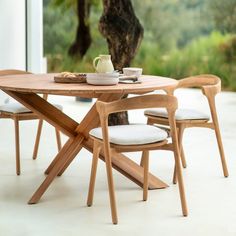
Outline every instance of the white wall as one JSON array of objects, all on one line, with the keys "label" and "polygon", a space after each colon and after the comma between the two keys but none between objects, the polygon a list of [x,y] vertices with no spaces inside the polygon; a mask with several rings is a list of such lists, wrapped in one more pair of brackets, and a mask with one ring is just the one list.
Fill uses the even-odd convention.
[{"label": "white wall", "polygon": [[[0,0],[0,69],[19,69],[26,70],[30,71],[34,73],[38,73],[45,72],[45,63],[43,57],[43,0]],[[27,4],[27,14],[26,12],[26,8],[25,4]],[[27,15],[27,24],[26,21],[26,13]]]},{"label": "white wall", "polygon": [[28,0],[27,3],[27,19],[28,17],[27,26],[28,54],[28,70],[34,73],[37,73],[46,72],[46,71],[43,59],[43,4],[42,0]]},{"label": "white wall", "polygon": [[[46,66],[45,59],[43,59],[43,0],[0,0],[0,69],[14,69],[27,70],[34,73],[41,73],[46,72]],[[6,95],[0,91],[0,105],[5,101]]]},{"label": "white wall", "polygon": [[25,0],[0,0],[0,69],[19,69],[26,70],[26,54],[25,56],[26,49],[25,16]]}]

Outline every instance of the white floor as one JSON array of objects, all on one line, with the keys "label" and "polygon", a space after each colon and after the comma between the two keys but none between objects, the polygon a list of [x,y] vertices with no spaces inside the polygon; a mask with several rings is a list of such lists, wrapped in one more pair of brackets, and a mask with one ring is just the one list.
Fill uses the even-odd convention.
[{"label": "white floor", "polygon": [[[36,128],[36,121],[21,122],[21,156],[22,172],[21,176],[15,176],[15,158],[13,121],[0,119],[0,231],[0,236],[43,236],[106,235],[149,235],[170,235],[199,236],[236,235],[236,107],[236,93],[225,92],[217,96],[217,104],[223,139],[230,175],[228,179],[223,177],[220,161],[215,138],[213,131],[205,129],[190,129],[185,132],[184,143],[188,165],[184,173],[189,214],[187,218],[181,216],[181,208],[177,186],[172,185],[173,157],[171,153],[165,152],[151,152],[151,172],[169,184],[170,188],[149,191],[149,198],[148,202],[142,202],[142,190],[133,183],[114,170],[114,174],[118,208],[119,225],[111,225],[110,211],[104,162],[99,162],[99,166],[96,186],[94,206],[89,208],[86,205],[86,200],[91,161],[91,154],[84,150],[77,156],[64,175],[54,181],[37,205],[27,205],[28,200],[44,179],[44,171],[56,154],[56,146],[54,130],[46,123],[44,127],[38,158],[35,162],[31,159]],[[75,102],[75,98],[54,96],[52,100],[62,104],[66,112],[79,121],[90,107],[90,103]],[[206,111],[206,105],[199,105],[206,102],[196,90],[179,91],[180,104],[194,106]],[[141,112],[130,113],[131,122],[146,122]],[[130,155],[132,159],[140,161],[140,153]],[[190,92],[195,99],[186,99]],[[64,135],[63,140],[67,140]]]}]

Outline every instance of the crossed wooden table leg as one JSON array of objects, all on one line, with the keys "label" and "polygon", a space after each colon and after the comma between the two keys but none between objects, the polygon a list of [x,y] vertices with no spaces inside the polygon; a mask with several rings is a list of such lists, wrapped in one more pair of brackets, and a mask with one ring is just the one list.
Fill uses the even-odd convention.
[{"label": "crossed wooden table leg", "polygon": [[[28,203],[33,204],[37,203],[54,179],[57,176],[62,174],[70,164],[83,147],[92,152],[93,150],[93,144],[88,134],[91,129],[99,125],[99,118],[94,104],[82,121],[78,123],[35,93],[24,93],[6,90],[5,91],[6,93],[37,114],[41,118],[45,120],[68,136],[69,138],[59,153],[58,153],[45,172],[47,175],[45,179],[30,199]],[[124,155],[122,154],[117,154],[112,157],[112,162],[113,168],[140,186],[143,187],[143,168]],[[149,173],[149,189],[164,188],[168,186],[158,178]],[[120,99],[123,94],[110,94],[106,93],[99,96],[98,100],[109,102]],[[103,161],[104,159],[103,152],[101,152],[100,157]]]}]

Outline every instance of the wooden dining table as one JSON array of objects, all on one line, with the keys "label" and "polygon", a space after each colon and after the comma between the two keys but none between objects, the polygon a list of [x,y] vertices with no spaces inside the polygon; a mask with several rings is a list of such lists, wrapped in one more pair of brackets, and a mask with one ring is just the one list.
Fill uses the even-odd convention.
[{"label": "wooden dining table", "polygon": [[[89,137],[89,131],[93,128],[99,126],[99,117],[96,108],[96,102],[91,108],[84,117],[80,123],[79,123],[52,105],[41,97],[40,94],[48,94],[70,96],[78,96],[88,98],[95,98],[100,101],[109,102],[120,99],[125,95],[130,94],[143,94],[158,90],[167,90],[177,85],[178,81],[168,78],[158,76],[142,75],[140,78],[141,83],[133,84],[124,84],[96,86],[85,83],[56,83],[53,77],[57,74],[50,73],[46,74],[33,74],[15,75],[0,77],[0,89],[25,106],[37,114],[41,118],[45,120],[69,137],[68,141],[64,145],[60,152],[56,156],[45,171],[46,176],[45,179],[32,196],[28,203],[33,204],[37,203],[50,185],[56,177],[62,175],[63,173],[83,147],[93,153],[93,145],[92,141]],[[143,168],[123,154],[117,154],[112,156],[112,167],[141,187],[143,186]],[[156,189],[168,187],[168,185],[155,176],[149,173],[149,189]],[[104,160],[104,154],[101,150],[100,159]],[[78,113],[79,111],[79,102],[78,104]]]}]

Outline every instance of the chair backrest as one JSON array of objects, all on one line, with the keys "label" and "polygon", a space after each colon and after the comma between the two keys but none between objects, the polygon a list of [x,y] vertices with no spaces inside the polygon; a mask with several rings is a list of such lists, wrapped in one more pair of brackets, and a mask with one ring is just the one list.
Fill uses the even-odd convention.
[{"label": "chair backrest", "polygon": [[[112,113],[124,111],[137,109],[156,108],[166,108],[168,113],[168,118],[170,129],[170,133],[175,150],[178,150],[177,133],[176,129],[175,116],[175,112],[177,108],[177,98],[171,95],[160,95],[157,94],[153,95],[146,95],[129,98],[125,98],[118,101],[110,102],[112,103],[107,103],[99,101],[96,104],[97,110],[99,114],[102,131],[103,142],[104,146],[104,151],[106,156],[110,156],[110,147],[108,123],[108,116]],[[132,145],[132,150],[134,151],[136,145]],[[138,143],[137,146],[141,146]],[[136,149],[139,150],[140,147]]]},{"label": "chair backrest", "polygon": [[10,69],[8,70],[0,70],[0,76],[14,75],[21,74],[32,74],[29,72],[21,70]]},{"label": "chair backrest", "polygon": [[198,87],[202,88],[203,94],[204,94],[208,97],[209,96],[214,96],[221,91],[221,82],[220,78],[214,75],[206,74],[202,74],[204,75],[200,75],[188,77],[180,80],[179,81],[177,88],[181,88]]},{"label": "chair backrest", "polygon": [[99,101],[96,103],[96,107],[99,114],[103,137],[104,144],[109,150],[109,143],[108,122],[108,118],[109,114],[123,111],[140,109],[153,108],[166,108],[168,113],[168,117],[170,128],[173,143],[177,143],[177,136],[175,120],[174,115],[175,117],[175,112],[177,108],[177,98],[171,95],[160,95],[156,94],[154,95],[146,95],[123,99],[109,103]]},{"label": "chair backrest", "polygon": [[186,88],[195,87],[199,87],[202,89],[202,93],[207,97],[208,103],[211,111],[211,115],[213,118],[213,114],[215,116],[216,111],[215,100],[215,95],[221,91],[221,82],[220,78],[214,75],[206,74],[201,74],[203,75],[198,75],[185,78],[181,79],[176,87],[172,89],[166,91],[167,93],[173,95],[175,90],[179,88]]},{"label": "chair backrest", "polygon": [[221,82],[220,78],[214,75],[208,74],[204,74],[200,75],[192,76],[181,79],[176,87],[166,90],[166,93],[170,95],[173,95],[176,89],[181,88],[186,88],[197,87],[202,89],[202,93],[206,96],[211,110],[211,114],[213,111],[214,110],[216,110],[215,105],[215,97],[221,90]]},{"label": "chair backrest", "polygon": [[108,103],[103,102],[99,101],[96,104],[97,110],[99,114],[100,118],[105,119],[107,118],[109,114],[123,111],[139,109],[154,108],[165,108],[170,112],[174,112],[177,108],[177,100],[174,96],[168,95],[161,95],[157,94],[153,95],[146,95],[129,98],[121,99],[121,100]]}]

